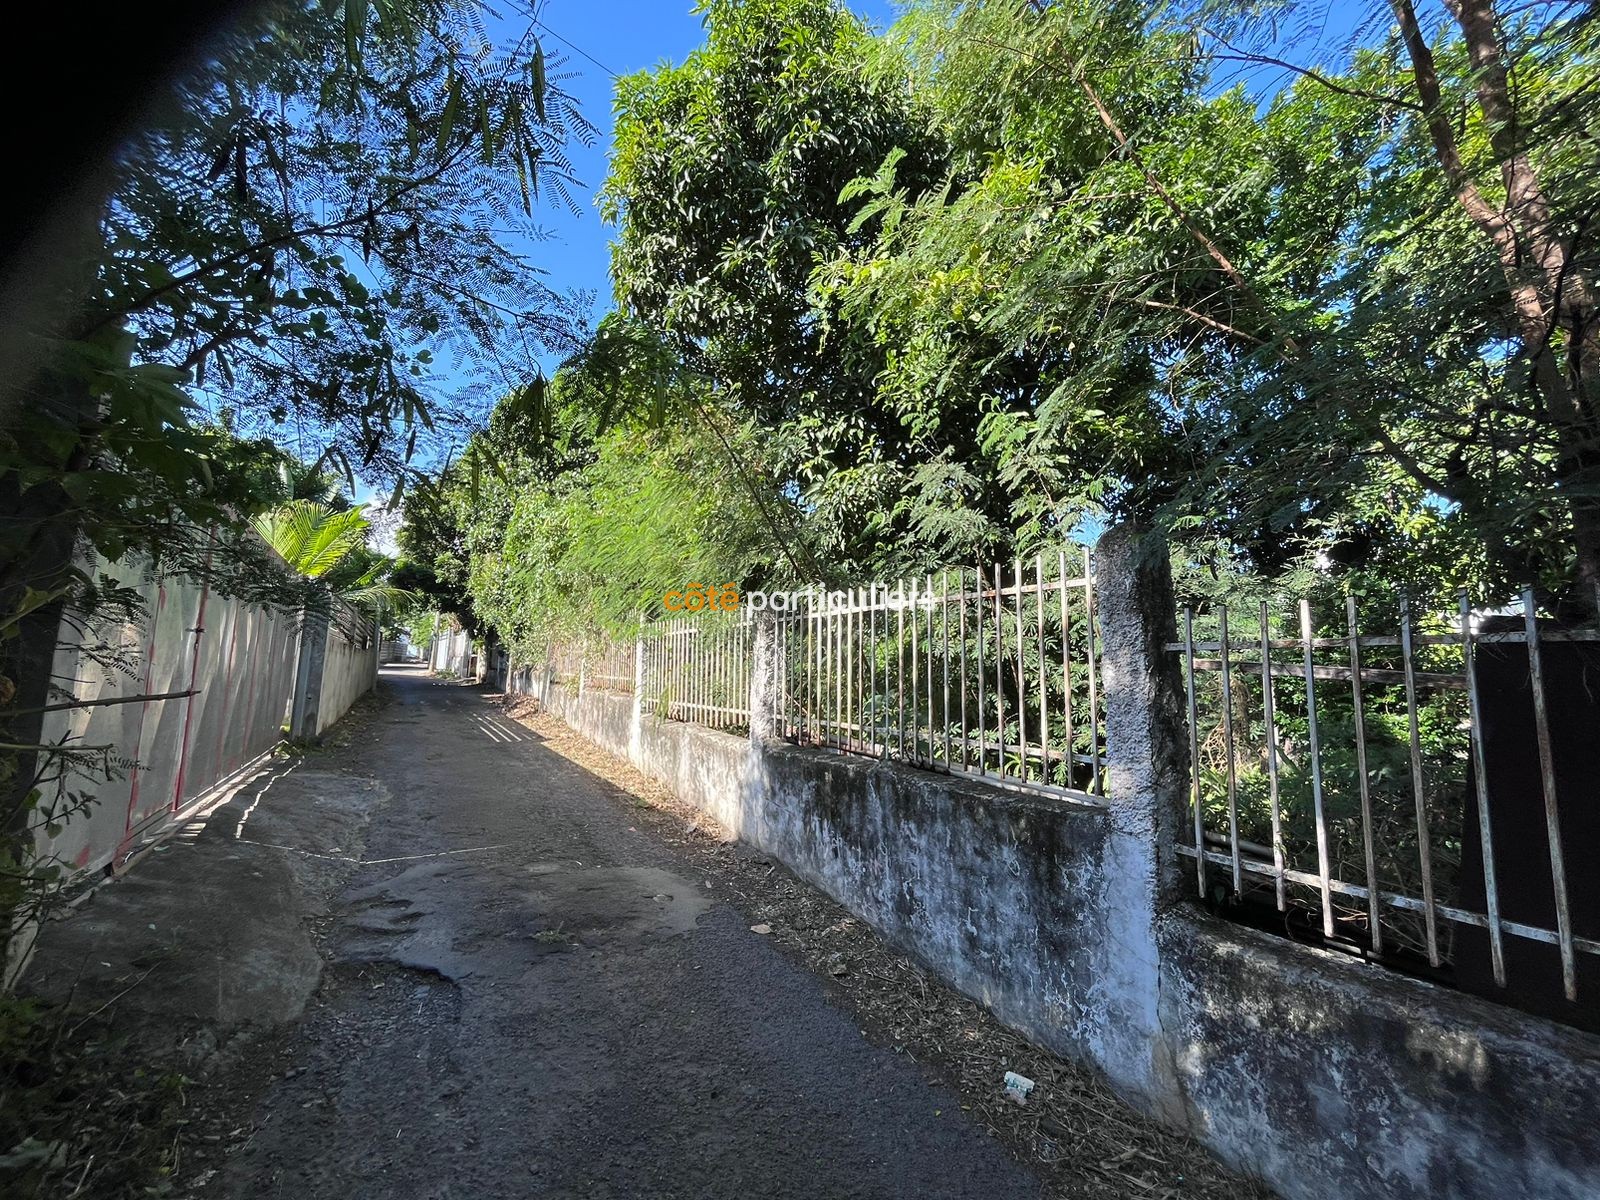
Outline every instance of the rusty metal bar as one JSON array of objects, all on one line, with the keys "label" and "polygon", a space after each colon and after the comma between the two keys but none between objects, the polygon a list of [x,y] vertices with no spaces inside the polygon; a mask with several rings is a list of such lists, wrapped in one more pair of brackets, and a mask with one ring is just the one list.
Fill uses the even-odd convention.
[{"label": "rusty metal bar", "polygon": [[1019,556],[1014,563],[1014,590],[1016,605],[1015,619],[1016,641],[1016,660],[1018,695],[1018,733],[1019,777],[1026,782],[1028,770],[1028,742],[1026,721],[1027,709],[1026,685],[1025,640],[1023,620],[1023,578],[1022,561]]},{"label": "rusty metal bar", "polygon": [[[1416,671],[1413,678],[1417,684],[1443,690],[1466,691],[1465,675],[1446,673]],[[1362,666],[1361,675],[1364,683],[1399,684],[1405,681],[1404,671]],[[1328,664],[1313,664],[1313,676],[1320,681],[1349,682],[1352,674],[1350,667]],[[1260,675],[1263,669],[1262,662],[1234,660],[1231,665],[1235,674]],[[1269,668],[1272,675],[1304,679],[1303,667],[1270,663]],[[1204,671],[1220,671],[1221,658],[1195,658],[1197,669]],[[1362,647],[1371,645],[1370,639],[1360,639]],[[1424,639],[1418,638],[1414,644],[1424,644]],[[1346,640],[1342,645],[1347,650],[1350,644]],[[1428,639],[1433,644],[1438,644],[1436,639]]]},{"label": "rusty metal bar", "polygon": [[934,715],[934,697],[935,693],[933,663],[934,631],[933,621],[934,613],[933,602],[934,598],[932,578],[929,574],[926,578],[923,609],[926,615],[925,662],[926,685],[927,691],[928,739],[927,760],[930,766],[936,762],[936,729]]},{"label": "rusty metal bar", "polygon": [[1094,644],[1096,628],[1091,551],[1086,545],[1083,549],[1086,655],[1090,727],[1091,791],[1102,796],[1105,790],[1100,757],[1100,714]]},{"label": "rusty metal bar", "polygon": [[867,612],[865,595],[858,592],[861,604],[852,606],[850,634],[850,681],[852,741],[858,750],[865,740],[865,728],[862,705],[862,674],[861,669],[862,647],[862,618]]},{"label": "rusty metal bar", "polygon": [[1228,611],[1225,603],[1219,606],[1220,638],[1222,649],[1223,720],[1226,790],[1229,826],[1229,840],[1232,862],[1232,883],[1235,897],[1242,893],[1242,870],[1240,863],[1239,830],[1237,796],[1237,778],[1233,721],[1233,699],[1228,627]]},{"label": "rusty metal bar", "polygon": [[1206,895],[1206,859],[1204,851],[1205,834],[1201,790],[1198,730],[1198,717],[1193,650],[1193,607],[1187,604],[1184,609],[1184,637],[1186,668],[1186,688],[1191,780],[1191,801],[1193,813],[1198,893],[1203,899]]},{"label": "rusty metal bar", "polygon": [[959,654],[962,758],[962,768],[970,767],[970,737],[968,721],[967,666],[967,633],[965,579],[965,569],[961,567],[958,571],[958,610],[960,650]]},{"label": "rusty metal bar", "polygon": [[1061,674],[1063,693],[1063,731],[1065,751],[1066,786],[1072,787],[1075,779],[1075,746],[1073,726],[1073,703],[1070,668],[1070,641],[1071,627],[1065,559],[1066,555],[1064,548],[1058,552],[1059,601],[1062,646],[1061,655]]},{"label": "rusty metal bar", "polygon": [[1484,878],[1486,927],[1489,935],[1493,973],[1496,983],[1503,987],[1506,983],[1503,942],[1491,824],[1486,764],[1480,729],[1480,703],[1478,691],[1471,607],[1468,594],[1464,590],[1459,597],[1459,625],[1465,672],[1468,684],[1470,734]]},{"label": "rusty metal bar", "polygon": [[1004,777],[1006,773],[1005,752],[1005,709],[1003,675],[1005,653],[1003,645],[1004,627],[1002,615],[1001,582],[1002,576],[1000,563],[996,561],[994,577],[994,610],[996,641],[995,665],[996,671],[996,728],[998,744],[997,775]]},{"label": "rusty metal bar", "polygon": [[1035,561],[1034,583],[1036,619],[1036,644],[1039,696],[1039,740],[1042,752],[1042,782],[1051,782],[1051,749],[1049,723],[1049,702],[1045,647],[1044,586],[1043,578],[1042,554],[1036,554]]},{"label": "rusty metal bar", "polygon": [[[1263,672],[1263,699],[1264,731],[1268,764],[1270,813],[1272,829],[1272,850],[1274,862],[1274,882],[1277,907],[1280,912],[1287,910],[1287,897],[1284,848],[1281,821],[1280,788],[1273,674],[1269,669]],[[1261,601],[1259,614],[1262,657],[1264,663],[1270,663],[1270,616],[1267,601]]]},{"label": "rusty metal bar", "polygon": [[1374,826],[1368,769],[1357,608],[1355,596],[1346,595],[1347,621],[1350,643],[1353,716],[1362,822],[1363,852],[1369,895],[1369,920],[1371,945],[1374,953],[1382,954],[1383,943],[1374,836]]},{"label": "rusty metal bar", "polygon": [[834,617],[837,647],[836,683],[837,701],[837,720],[836,745],[842,749],[849,749],[852,741],[849,717],[851,695],[849,670],[851,645],[850,641],[853,601],[853,593],[848,593],[843,608]]},{"label": "rusty metal bar", "polygon": [[950,637],[948,595],[948,571],[942,568],[940,584],[940,609],[943,647],[941,661],[944,746],[944,761],[948,767],[952,761],[952,744],[950,702]]},{"label": "rusty metal bar", "polygon": [[920,685],[921,664],[919,642],[919,610],[916,603],[917,582],[914,578],[911,582],[912,591],[909,599],[911,631],[911,653],[912,761],[921,762],[920,745],[921,720],[919,711],[921,694]]},{"label": "rusty metal bar", "polygon": [[[1502,918],[1501,926],[1505,932],[1533,941],[1557,946],[1558,936],[1555,932]],[[1484,915],[1445,904],[1438,904],[1437,909],[1439,914],[1457,923],[1484,929],[1488,921]],[[1385,905],[1405,912],[1422,912],[1423,904],[1418,898],[1396,893],[1381,892],[1381,899]],[[1334,878],[1330,886],[1339,894],[1358,900],[1366,900],[1369,888]],[[1286,873],[1290,881],[1311,888],[1319,887],[1320,881],[1315,874],[1290,868]],[[1573,943],[1576,952],[1600,956],[1600,940],[1574,936]],[[1257,862],[1247,858],[1243,863],[1247,872],[1269,877],[1274,869],[1266,862]],[[1210,862],[1225,867],[1230,857],[1222,851],[1206,850],[1204,857]],[[1178,853],[1191,857],[1195,856],[1194,848],[1186,844],[1176,846]]]},{"label": "rusty metal bar", "polygon": [[891,723],[892,714],[890,708],[892,692],[890,678],[891,664],[897,671],[898,667],[897,655],[890,653],[893,648],[889,643],[891,636],[891,608],[883,607],[881,620],[884,645],[883,704],[884,735],[882,756],[886,759],[890,756],[890,740],[895,735]]},{"label": "rusty metal bar", "polygon": [[978,754],[978,771],[980,776],[986,774],[986,675],[984,657],[982,575],[982,567],[974,567],[976,601],[975,610],[975,630],[978,736],[977,746]]},{"label": "rusty metal bar", "polygon": [[902,761],[905,757],[905,732],[904,657],[904,589],[903,580],[898,589],[900,599],[896,606],[896,629],[895,652],[897,703],[897,733],[898,755]]}]

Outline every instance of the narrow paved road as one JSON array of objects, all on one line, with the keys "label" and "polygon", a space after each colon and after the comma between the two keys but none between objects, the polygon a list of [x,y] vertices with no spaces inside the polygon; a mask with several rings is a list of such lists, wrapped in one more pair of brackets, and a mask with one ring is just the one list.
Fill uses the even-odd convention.
[{"label": "narrow paved road", "polygon": [[362,865],[335,908],[321,993],[294,1033],[293,1066],[262,1098],[257,1131],[207,1190],[209,1196],[317,1198],[640,1197],[1038,1197],[1041,1184],[965,1117],[955,1094],[929,1085],[906,1058],[870,1044],[816,977],[789,961],[670,848],[632,821],[627,797],[542,746],[534,733],[508,722],[473,691],[401,670],[384,673],[394,700],[370,722],[361,740],[328,764],[380,781],[393,797],[374,817]]}]

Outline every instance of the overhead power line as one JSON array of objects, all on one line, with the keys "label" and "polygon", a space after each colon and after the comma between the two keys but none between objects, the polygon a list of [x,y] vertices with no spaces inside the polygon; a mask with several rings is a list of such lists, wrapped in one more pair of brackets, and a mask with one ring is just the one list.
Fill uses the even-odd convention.
[{"label": "overhead power line", "polygon": [[543,21],[536,19],[536,24],[546,33],[573,51],[589,61],[612,79],[618,79],[619,75],[581,47],[566,38]]}]

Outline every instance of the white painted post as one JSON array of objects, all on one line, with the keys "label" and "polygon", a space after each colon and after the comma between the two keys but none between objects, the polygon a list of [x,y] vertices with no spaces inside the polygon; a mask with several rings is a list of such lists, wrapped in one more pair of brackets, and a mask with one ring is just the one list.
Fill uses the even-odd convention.
[{"label": "white painted post", "polygon": [[1108,833],[1103,870],[1104,954],[1101,964],[1104,1043],[1096,1055],[1116,1083],[1149,1097],[1159,1108],[1173,1104],[1175,1065],[1161,1028],[1158,918],[1165,908],[1178,901],[1181,885],[1173,843],[1186,813],[1188,774],[1182,681],[1176,658],[1166,647],[1176,639],[1175,610],[1166,541],[1127,522],[1106,532],[1096,549],[1094,586],[1100,641],[1107,752]]},{"label": "white painted post", "polygon": [[777,618],[768,611],[756,617],[752,646],[753,660],[750,676],[750,739],[758,745],[778,737],[778,687],[779,675]]},{"label": "white painted post", "polygon": [[642,624],[636,631],[634,643],[635,656],[633,676],[633,688],[630,721],[629,751],[631,760],[638,766],[642,758],[642,695],[644,683],[645,643]]}]

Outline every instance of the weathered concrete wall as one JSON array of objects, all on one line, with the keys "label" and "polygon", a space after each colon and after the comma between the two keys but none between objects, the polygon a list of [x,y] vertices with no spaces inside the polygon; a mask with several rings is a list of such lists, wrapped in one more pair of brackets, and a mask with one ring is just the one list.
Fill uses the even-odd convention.
[{"label": "weathered concrete wall", "polygon": [[375,687],[378,668],[378,642],[376,622],[341,604],[333,614],[307,612],[302,620],[296,679],[290,707],[289,735],[294,738],[316,738],[344,716],[357,699]]},{"label": "weathered concrete wall", "polygon": [[1355,960],[1219,921],[1186,908],[1168,913],[1160,923],[1162,1028],[1174,1056],[1188,1127],[1234,1165],[1258,1173],[1290,1197],[1382,1197],[1395,1200],[1537,1197],[1541,1200],[1591,1200],[1600,1194],[1600,1039]]},{"label": "weathered concrete wall", "polygon": [[[1260,1174],[1290,1200],[1538,1197],[1542,1200],[1594,1200],[1600,1193],[1600,1039],[1334,955],[1209,919],[1173,899],[1169,843],[1183,776],[1158,750],[1171,703],[1161,695],[1154,639],[1112,616],[1105,631],[1107,685],[1128,693],[1107,712],[1119,804],[1069,804],[918,770],[642,717],[631,697],[555,685],[527,671],[513,672],[512,689],[531,692],[587,738],[627,760],[860,915],[894,943],[1041,1045],[1100,1070],[1133,1103],[1191,1131],[1234,1167]],[[756,670],[753,726],[761,731],[762,671]]]},{"label": "weathered concrete wall", "polygon": [[1101,917],[1117,881],[1106,875],[1109,827],[1105,809],[1054,801],[825,751],[769,745],[746,774],[739,807],[739,836],[781,860],[1012,1025],[1053,1050],[1074,1058],[1105,1058],[1107,1007],[1122,1008],[1123,998],[1105,984],[1114,977]]},{"label": "weathered concrete wall", "polygon": [[321,682],[316,733],[320,735],[341,718],[359,698],[372,690],[376,683],[378,668],[378,639],[374,621],[346,613],[343,618],[333,622],[329,630]]},{"label": "weathered concrete wall", "polygon": [[430,658],[430,669],[437,672],[446,672],[460,678],[467,678],[472,672],[472,645],[470,636],[461,628],[441,632],[435,637]]}]

